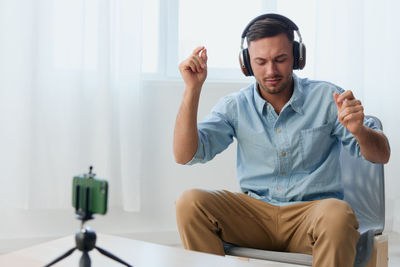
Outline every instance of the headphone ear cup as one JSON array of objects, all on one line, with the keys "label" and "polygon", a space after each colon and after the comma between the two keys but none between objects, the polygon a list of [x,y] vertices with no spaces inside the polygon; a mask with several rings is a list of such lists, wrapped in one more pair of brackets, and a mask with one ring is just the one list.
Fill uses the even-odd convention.
[{"label": "headphone ear cup", "polygon": [[239,58],[240,66],[242,71],[245,76],[253,76],[253,73],[250,62],[250,58],[249,53],[247,48],[241,50]]},{"label": "headphone ear cup", "polygon": [[[294,58],[293,69],[295,70],[300,69],[300,70],[304,68],[306,61],[306,49],[304,44],[302,43],[300,44],[299,42],[295,41],[293,43],[293,54]],[[300,48],[302,51],[302,60],[300,57]]]},{"label": "headphone ear cup", "polygon": [[296,41],[294,41],[293,44],[293,58],[294,56],[293,69],[295,70],[299,69],[299,56],[300,58],[299,48],[300,44]]},{"label": "headphone ear cup", "polygon": [[298,65],[300,70],[304,68],[306,63],[306,48],[304,44],[302,43],[300,46],[300,48],[302,51],[303,58],[301,60],[299,57],[299,61]]}]

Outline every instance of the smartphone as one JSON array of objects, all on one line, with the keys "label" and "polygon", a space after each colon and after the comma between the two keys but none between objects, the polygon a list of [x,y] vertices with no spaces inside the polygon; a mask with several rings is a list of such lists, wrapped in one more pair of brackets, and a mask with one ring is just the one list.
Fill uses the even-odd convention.
[{"label": "smartphone", "polygon": [[72,199],[72,205],[76,210],[76,214],[105,214],[107,211],[108,184],[106,180],[95,178],[91,175],[86,174],[73,177],[73,186],[72,190],[73,194]]}]

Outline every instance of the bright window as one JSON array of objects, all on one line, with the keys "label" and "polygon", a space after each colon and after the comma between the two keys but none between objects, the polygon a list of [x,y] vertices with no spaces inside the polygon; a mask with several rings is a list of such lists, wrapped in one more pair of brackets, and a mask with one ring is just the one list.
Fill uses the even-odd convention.
[{"label": "bright window", "polygon": [[240,48],[241,33],[249,21],[258,15],[262,14],[263,7],[262,0],[252,1],[244,9],[244,2],[240,1],[222,0],[202,0],[200,5],[197,0],[183,0],[179,2],[179,62],[188,56],[196,46],[204,45],[208,48],[209,60],[208,64],[209,68],[236,68],[238,65],[238,56]]},{"label": "bright window", "polygon": [[[221,0],[204,0],[200,1],[194,0],[147,0],[144,5],[143,56],[142,71],[158,78],[179,78],[178,64],[188,56],[198,46],[205,45],[208,51],[209,59],[208,63],[209,71],[208,78],[215,79],[244,79],[239,67],[238,58],[240,47],[241,35],[248,22],[258,15],[266,13],[281,13],[291,18],[299,27],[308,51],[312,50],[314,41],[313,36],[315,29],[314,21],[304,12],[298,12],[299,9],[310,9],[315,8],[315,0],[306,1],[286,0],[255,0],[243,1]],[[308,68],[313,56],[307,55],[307,74],[313,68]]]},{"label": "bright window", "polygon": [[159,66],[159,33],[160,15],[159,0],[146,0],[144,2],[143,11],[144,9],[143,22],[144,28],[142,34],[143,46],[143,52],[142,71],[149,73],[154,73],[158,72]]}]

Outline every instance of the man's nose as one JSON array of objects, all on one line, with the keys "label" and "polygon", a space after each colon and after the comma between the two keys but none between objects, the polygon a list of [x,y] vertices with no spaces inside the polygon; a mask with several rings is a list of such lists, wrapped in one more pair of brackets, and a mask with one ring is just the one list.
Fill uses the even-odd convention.
[{"label": "man's nose", "polygon": [[276,75],[277,73],[277,67],[275,63],[273,62],[267,62],[269,63],[265,64],[265,72],[267,76],[268,77],[272,77]]}]

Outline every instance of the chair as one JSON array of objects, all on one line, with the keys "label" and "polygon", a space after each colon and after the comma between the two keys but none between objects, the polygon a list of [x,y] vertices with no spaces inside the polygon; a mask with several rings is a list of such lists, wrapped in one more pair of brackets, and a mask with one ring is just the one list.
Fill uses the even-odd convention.
[{"label": "chair", "polygon": [[[362,158],[356,158],[350,155],[346,150],[342,149],[340,156],[342,167],[342,174],[344,186],[344,200],[348,202],[355,212],[359,223],[360,238],[358,243],[355,263],[354,267],[388,267],[388,239],[386,234],[382,234],[385,222],[385,205],[384,182],[384,170],[382,164],[374,164]],[[312,255],[296,253],[291,253],[261,250],[257,249],[238,247],[231,244],[224,243],[225,254],[245,258],[251,258],[272,261],[310,266],[312,265]],[[382,124],[378,118],[371,116],[366,116],[367,119],[373,119],[378,127],[382,130]]]}]

